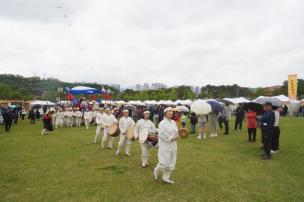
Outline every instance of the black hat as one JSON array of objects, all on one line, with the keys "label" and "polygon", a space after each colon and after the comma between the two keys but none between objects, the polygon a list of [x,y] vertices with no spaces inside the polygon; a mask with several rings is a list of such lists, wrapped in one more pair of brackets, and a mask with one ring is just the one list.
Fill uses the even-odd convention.
[{"label": "black hat", "polygon": [[265,102],[265,104],[263,105],[268,106],[272,106],[272,103],[270,102]]}]

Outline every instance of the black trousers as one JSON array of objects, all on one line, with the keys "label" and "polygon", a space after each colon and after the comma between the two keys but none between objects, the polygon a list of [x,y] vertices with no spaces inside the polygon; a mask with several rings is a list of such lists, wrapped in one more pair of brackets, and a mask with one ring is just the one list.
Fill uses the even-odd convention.
[{"label": "black trousers", "polygon": [[30,123],[33,124],[35,124],[35,119],[30,119]]},{"label": "black trousers", "polygon": [[248,141],[254,141],[255,143],[256,139],[256,128],[248,128]]},{"label": "black trousers", "polygon": [[242,124],[243,120],[244,119],[236,117],[235,122],[234,130],[235,129],[236,131],[238,127],[241,131],[242,128]]},{"label": "black trousers", "polygon": [[269,156],[271,156],[271,151],[272,145],[271,140],[272,142],[272,132],[266,131],[268,132],[264,132],[263,130],[263,143],[264,153]]},{"label": "black trousers", "polygon": [[5,124],[5,131],[8,132],[10,131],[12,123],[12,121],[6,121],[4,122]]},{"label": "black trousers", "polygon": [[229,134],[229,120],[224,120],[225,132],[224,134]]},{"label": "black trousers", "polygon": [[222,129],[223,127],[223,125],[222,125],[224,121],[222,117],[220,117],[218,118],[219,128]]},{"label": "black trousers", "polygon": [[280,132],[280,128],[278,126],[274,126],[273,130],[272,145],[272,150],[275,151],[279,150],[279,142]]}]

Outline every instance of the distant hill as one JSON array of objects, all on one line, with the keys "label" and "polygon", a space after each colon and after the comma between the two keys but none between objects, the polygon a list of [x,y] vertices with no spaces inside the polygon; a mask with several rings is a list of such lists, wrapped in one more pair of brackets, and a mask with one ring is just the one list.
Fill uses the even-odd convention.
[{"label": "distant hill", "polygon": [[[8,99],[12,98],[17,99],[23,99],[27,100],[35,98],[47,98],[53,101],[57,96],[61,97],[65,95],[61,95],[57,92],[59,87],[69,87],[71,88],[79,85],[83,85],[91,87],[100,89],[102,84],[94,83],[80,83],[78,82],[74,83],[64,82],[54,78],[41,79],[40,77],[24,77],[20,75],[4,74],[0,74],[0,90],[4,88],[8,95],[2,95],[0,92],[0,99]],[[104,85],[106,89],[110,89],[114,94],[119,92],[117,90],[111,87]],[[7,92],[10,91],[10,93]]]}]

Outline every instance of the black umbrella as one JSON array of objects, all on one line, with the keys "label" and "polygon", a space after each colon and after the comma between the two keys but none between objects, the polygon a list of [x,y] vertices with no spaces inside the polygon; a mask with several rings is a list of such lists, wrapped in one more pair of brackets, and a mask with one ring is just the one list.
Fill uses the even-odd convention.
[{"label": "black umbrella", "polygon": [[222,99],[215,99],[216,101],[221,102],[225,104],[231,105],[234,104],[234,103],[228,100]]},{"label": "black umbrella", "polygon": [[218,102],[219,101],[212,100],[208,100],[207,103],[211,105],[212,110],[218,112],[218,113],[222,113],[224,109],[223,105]]},{"label": "black umbrella", "polygon": [[253,102],[249,102],[247,103],[243,103],[243,109],[246,111],[250,110],[249,109],[256,112],[258,115],[263,113],[264,111],[263,106],[261,104]]}]

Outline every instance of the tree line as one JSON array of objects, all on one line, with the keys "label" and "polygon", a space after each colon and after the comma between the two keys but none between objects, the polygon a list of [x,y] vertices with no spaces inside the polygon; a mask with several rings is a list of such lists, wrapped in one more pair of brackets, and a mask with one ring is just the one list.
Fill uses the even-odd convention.
[{"label": "tree line", "polygon": [[[197,95],[192,91],[190,86],[184,86],[184,85],[176,87],[166,88],[155,90],[150,90],[136,91],[131,89],[127,89],[120,93],[117,89],[104,84],[104,88],[110,90],[112,98],[118,100],[171,100],[184,99],[207,98],[241,97],[245,97],[251,99],[255,98],[261,95],[273,96],[282,94],[287,95],[287,81],[284,81],[282,85],[274,89],[268,88],[251,88],[238,86],[237,84],[231,85],[222,85],[218,86],[212,85],[207,85],[202,87],[199,95]],[[58,92],[58,88],[65,87],[71,88],[79,85],[83,85],[100,89],[102,84],[94,83],[75,82],[75,83],[64,82],[54,78],[43,79],[39,77],[24,77],[20,75],[4,74],[0,74],[0,99],[22,99],[26,100],[37,99],[56,101],[56,97],[62,100],[66,97],[65,92]],[[304,79],[298,79],[298,92],[299,98],[304,98]],[[97,98],[103,99],[102,95],[97,95]]]}]

